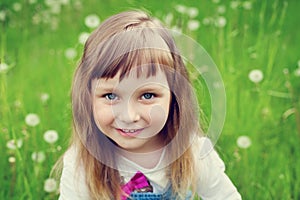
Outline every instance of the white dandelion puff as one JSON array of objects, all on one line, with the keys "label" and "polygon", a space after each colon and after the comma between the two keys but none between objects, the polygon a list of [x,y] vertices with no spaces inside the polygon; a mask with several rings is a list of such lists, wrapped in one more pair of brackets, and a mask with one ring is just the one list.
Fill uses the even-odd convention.
[{"label": "white dandelion puff", "polygon": [[40,95],[40,99],[42,102],[43,103],[49,102],[48,101],[50,97],[51,96],[47,93],[43,93]]},{"label": "white dandelion puff", "polygon": [[18,148],[18,149],[22,147],[23,143],[22,139],[16,139],[18,140],[11,139],[13,140],[9,140],[6,144],[6,147],[11,150],[14,150]]},{"label": "white dandelion puff", "polygon": [[52,178],[49,178],[45,180],[44,185],[44,191],[45,191],[49,193],[53,192],[57,190],[57,182],[56,180]]},{"label": "white dandelion puff", "polygon": [[284,68],[283,70],[283,74],[286,75],[290,74],[289,73],[289,69],[288,68]]},{"label": "white dandelion puff", "polygon": [[38,115],[34,113],[30,113],[25,117],[25,121],[28,126],[34,127],[38,125],[40,123],[40,119]]},{"label": "white dandelion puff", "polygon": [[22,106],[22,102],[20,100],[16,100],[15,102],[14,100],[14,105],[16,108],[20,108]]},{"label": "white dandelion puff", "polygon": [[197,16],[199,12],[198,8],[195,7],[191,7],[187,9],[187,13],[190,18],[193,18]]},{"label": "white dandelion puff", "polygon": [[204,26],[205,25],[210,25],[212,21],[212,19],[207,17],[205,18],[204,18],[202,22]]},{"label": "white dandelion puff", "polygon": [[0,73],[6,73],[4,72],[8,71],[9,67],[6,63],[0,63]]},{"label": "white dandelion puff", "polygon": [[82,32],[79,36],[79,43],[84,45],[90,35],[90,33],[84,32]]},{"label": "white dandelion puff", "polygon": [[217,27],[222,28],[226,26],[227,21],[225,17],[221,16],[217,18],[215,24]]},{"label": "white dandelion puff", "polygon": [[92,15],[87,15],[89,16],[85,17],[85,25],[89,28],[95,28],[99,26],[100,22],[100,18],[95,14],[90,14]]},{"label": "white dandelion puff", "polygon": [[61,4],[58,2],[53,3],[50,7],[50,12],[53,14],[60,14],[61,12]]},{"label": "white dandelion puff", "polygon": [[249,1],[245,1],[245,3],[244,1],[242,5],[245,10],[251,10],[252,8],[252,3]]},{"label": "white dandelion puff", "polygon": [[298,68],[294,71],[294,75],[298,77],[300,77],[300,67]]},{"label": "white dandelion puff", "polygon": [[0,10],[0,21],[4,22],[6,19],[6,11],[4,10]]},{"label": "white dandelion puff", "polygon": [[71,60],[75,59],[77,55],[77,51],[73,48],[69,48],[65,50],[65,57],[70,60]]},{"label": "white dandelion puff", "polygon": [[22,4],[17,2],[12,5],[13,6],[13,10],[17,12],[19,12],[22,8]]},{"label": "white dandelion puff", "polygon": [[11,155],[8,159],[8,162],[11,163],[15,163],[16,162],[16,158],[12,156]]},{"label": "white dandelion puff", "polygon": [[248,136],[242,135],[244,136],[239,136],[237,140],[237,146],[240,148],[246,149],[250,147],[252,144],[251,140]]},{"label": "white dandelion puff", "polygon": [[44,135],[44,139],[47,143],[51,144],[55,143],[58,139],[59,137],[57,131],[53,130],[49,130],[45,132]]},{"label": "white dandelion puff", "polygon": [[248,77],[250,80],[251,81],[255,83],[258,83],[262,81],[264,77],[263,74],[263,72],[262,71],[258,69],[253,69],[255,70],[251,70],[248,76]]},{"label": "white dandelion puff", "polygon": [[28,3],[30,4],[34,4],[38,1],[36,0],[28,0]]},{"label": "white dandelion puff", "polygon": [[220,3],[220,0],[212,0],[212,2],[217,4]]},{"label": "white dandelion puff", "polygon": [[240,3],[239,1],[232,1],[230,3],[230,7],[233,9],[239,8],[237,7],[241,4]]},{"label": "white dandelion puff", "polygon": [[178,3],[175,7],[175,10],[180,13],[183,14],[187,12],[187,7],[183,5],[179,4]]},{"label": "white dandelion puff", "polygon": [[192,31],[197,30],[200,26],[200,22],[196,20],[189,20],[187,25],[188,29]]},{"label": "white dandelion puff", "polygon": [[218,5],[217,12],[220,14],[224,14],[226,11],[226,7],[224,5],[220,5],[219,7]]},{"label": "white dandelion puff", "polygon": [[167,25],[171,25],[172,22],[174,17],[172,13],[171,12],[169,13],[165,16],[164,20]]},{"label": "white dandelion puff", "polygon": [[60,0],[60,2],[62,5],[66,5],[70,4],[70,0]]},{"label": "white dandelion puff", "polygon": [[45,161],[46,157],[45,153],[42,151],[38,151],[40,152],[33,152],[31,156],[31,159],[36,162],[39,163],[41,163]]}]

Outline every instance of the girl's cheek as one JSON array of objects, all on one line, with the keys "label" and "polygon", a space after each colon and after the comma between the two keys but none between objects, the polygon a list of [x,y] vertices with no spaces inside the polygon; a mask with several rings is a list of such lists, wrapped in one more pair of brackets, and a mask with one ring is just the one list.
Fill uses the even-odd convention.
[{"label": "girl's cheek", "polygon": [[114,114],[110,105],[102,105],[96,104],[94,107],[94,117],[97,123],[99,124],[99,123],[103,125],[107,124],[114,120]]},{"label": "girl's cheek", "polygon": [[168,116],[168,109],[161,105],[155,105],[151,107],[148,111],[148,116],[150,121],[155,122],[162,122],[164,125],[164,123],[166,120]]}]

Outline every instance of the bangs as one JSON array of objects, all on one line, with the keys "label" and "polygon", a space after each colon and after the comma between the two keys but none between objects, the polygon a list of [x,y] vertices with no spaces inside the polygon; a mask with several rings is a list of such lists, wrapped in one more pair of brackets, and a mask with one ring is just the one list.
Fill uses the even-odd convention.
[{"label": "bangs", "polygon": [[172,55],[166,42],[159,33],[163,30],[156,30],[145,28],[135,29],[127,31],[121,34],[116,35],[101,45],[100,49],[102,49],[99,55],[99,59],[97,65],[94,69],[93,78],[113,78],[116,74],[120,74],[119,80],[129,75],[134,69],[138,78],[142,75],[147,77],[156,75],[157,70],[161,70],[164,72],[171,69],[174,65]]}]

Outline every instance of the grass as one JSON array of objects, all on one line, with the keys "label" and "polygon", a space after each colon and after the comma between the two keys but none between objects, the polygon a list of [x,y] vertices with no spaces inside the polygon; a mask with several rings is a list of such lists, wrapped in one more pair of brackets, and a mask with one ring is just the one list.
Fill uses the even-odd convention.
[{"label": "grass", "polygon": [[[49,8],[44,1],[37,1],[31,5],[27,0],[19,1],[22,9],[18,10],[14,1],[6,0],[0,2],[0,63],[8,63],[9,69],[0,75],[0,134],[1,168],[0,199],[57,199],[57,193],[44,191],[44,183],[47,178],[53,165],[66,148],[70,137],[71,114],[69,97],[72,75],[82,51],[82,45],[78,43],[78,37],[81,32],[91,32],[84,24],[84,19],[87,15],[95,13],[103,20],[107,17],[120,11],[132,8],[145,9],[163,21],[168,12],[173,14],[172,27],[176,25],[205,48],[219,68],[225,86],[227,99],[226,106],[227,114],[222,134],[217,143],[216,148],[227,165],[227,173],[238,188],[244,199],[278,199],[293,200],[300,199],[300,160],[300,129],[299,104],[300,78],[294,74],[298,67],[300,38],[298,22],[300,3],[296,1],[282,1],[278,0],[268,1],[241,1],[237,8],[232,8],[232,1],[191,1],[184,4],[185,7],[197,7],[200,13],[194,18],[202,23],[196,31],[189,30],[186,23],[191,19],[185,14],[178,13],[175,8],[182,1],[140,1],[130,0],[120,2],[116,0],[104,1],[91,0],[87,1],[75,0],[63,5],[60,12],[49,14]],[[209,120],[210,113],[210,99],[204,86],[197,86],[201,107]],[[43,137],[46,130],[56,130],[59,135],[59,140],[52,144],[46,142]],[[249,72],[254,69],[262,70],[264,76],[262,81],[258,83],[251,82],[248,77]],[[41,122],[32,128],[25,123],[25,117],[30,113],[37,113]],[[237,145],[237,139],[243,134],[251,139],[251,146],[243,149]],[[213,24],[204,25],[205,19],[209,21],[216,20],[220,16],[224,16],[227,24],[223,27],[217,27]],[[64,56],[66,48],[74,48],[78,55],[73,59],[68,59]],[[9,140],[22,140],[20,148],[10,149],[6,146]],[[43,152],[46,159],[41,162],[34,161],[31,156],[35,152]],[[40,96],[44,93],[49,94],[49,99],[43,102]],[[221,14],[216,11],[225,7],[226,11]],[[43,16],[38,24],[34,24],[39,16]],[[1,20],[1,12],[5,14],[5,19]]]}]

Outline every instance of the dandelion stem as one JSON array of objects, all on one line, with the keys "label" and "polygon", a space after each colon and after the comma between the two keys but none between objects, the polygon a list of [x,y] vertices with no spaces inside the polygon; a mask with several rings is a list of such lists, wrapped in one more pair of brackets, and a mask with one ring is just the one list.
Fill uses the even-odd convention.
[{"label": "dandelion stem", "polygon": [[286,86],[290,94],[292,103],[292,107],[294,108],[295,118],[296,126],[299,137],[300,137],[300,114],[298,104],[297,97],[296,99],[295,94],[291,83],[289,78],[289,74],[286,74],[287,83]]}]

